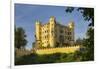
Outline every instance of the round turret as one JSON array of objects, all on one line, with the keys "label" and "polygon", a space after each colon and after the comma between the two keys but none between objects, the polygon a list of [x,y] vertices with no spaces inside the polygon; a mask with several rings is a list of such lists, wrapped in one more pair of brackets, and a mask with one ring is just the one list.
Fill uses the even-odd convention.
[{"label": "round turret", "polygon": [[51,16],[49,21],[52,22],[56,21],[55,20],[55,17],[53,16]]},{"label": "round turret", "polygon": [[69,28],[74,29],[74,22],[72,21],[68,24]]},{"label": "round turret", "polygon": [[37,19],[36,24],[40,24],[40,21],[38,20]]}]

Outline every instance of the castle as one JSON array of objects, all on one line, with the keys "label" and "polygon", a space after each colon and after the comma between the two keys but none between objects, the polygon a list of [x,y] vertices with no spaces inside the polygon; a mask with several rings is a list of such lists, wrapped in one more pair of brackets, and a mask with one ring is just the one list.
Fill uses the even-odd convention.
[{"label": "castle", "polygon": [[75,36],[74,31],[74,22],[70,21],[72,22],[69,22],[69,24],[65,26],[66,25],[62,25],[55,20],[57,19],[53,16],[51,16],[49,20],[46,24],[42,24],[40,21],[36,21],[36,27],[35,25],[36,29],[35,34],[36,40],[35,44],[36,46],[34,47],[39,48],[52,48],[56,47],[69,46],[70,44],[70,46],[74,44],[74,34]]}]

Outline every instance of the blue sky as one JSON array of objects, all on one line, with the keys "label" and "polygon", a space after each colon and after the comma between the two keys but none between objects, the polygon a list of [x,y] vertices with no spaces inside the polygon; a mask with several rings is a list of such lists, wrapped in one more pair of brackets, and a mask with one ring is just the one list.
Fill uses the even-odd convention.
[{"label": "blue sky", "polygon": [[64,25],[66,25],[69,23],[67,22],[74,21],[75,23],[75,39],[80,38],[86,37],[85,36],[88,26],[88,22],[83,20],[85,19],[82,17],[82,14],[75,10],[73,11],[75,12],[70,13],[66,13],[65,11],[66,7],[64,6],[49,6],[39,5],[23,4],[15,4],[15,23],[16,27],[20,27],[24,28],[24,29],[26,33],[28,42],[26,46],[28,48],[32,48],[32,42],[36,41],[35,40],[34,33],[35,35],[35,22],[36,20],[40,20],[43,24],[47,22],[48,22],[48,21],[50,17],[51,16],[55,16],[57,21]]}]

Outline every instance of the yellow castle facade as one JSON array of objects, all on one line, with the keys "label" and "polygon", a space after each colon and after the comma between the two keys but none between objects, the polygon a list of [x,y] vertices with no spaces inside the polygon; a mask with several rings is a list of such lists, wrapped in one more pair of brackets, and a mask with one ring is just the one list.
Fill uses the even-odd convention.
[{"label": "yellow castle facade", "polygon": [[40,21],[36,21],[35,25],[36,24],[35,28],[36,27],[35,35],[36,37],[36,43],[35,41],[36,45],[36,48],[40,48],[45,47],[43,48],[47,47],[49,48],[50,47],[51,48],[64,46],[73,45],[74,43],[74,22],[72,22],[72,21],[67,24],[69,25],[65,25],[67,26],[61,24],[57,22],[55,17],[53,16],[51,16],[48,22],[44,24],[43,25]]}]

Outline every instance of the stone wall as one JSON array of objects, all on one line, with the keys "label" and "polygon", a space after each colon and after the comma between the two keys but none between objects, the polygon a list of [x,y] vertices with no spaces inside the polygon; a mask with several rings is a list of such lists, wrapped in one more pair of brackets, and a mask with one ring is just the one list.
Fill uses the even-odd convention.
[{"label": "stone wall", "polygon": [[35,54],[36,53],[40,55],[47,54],[60,53],[74,53],[76,51],[80,50],[80,46],[78,44],[77,46],[73,46],[63,47],[51,48],[38,49],[35,50]]},{"label": "stone wall", "polygon": [[32,52],[28,50],[24,49],[16,49],[18,48],[15,49],[16,53],[17,58],[18,57],[31,54]]}]

